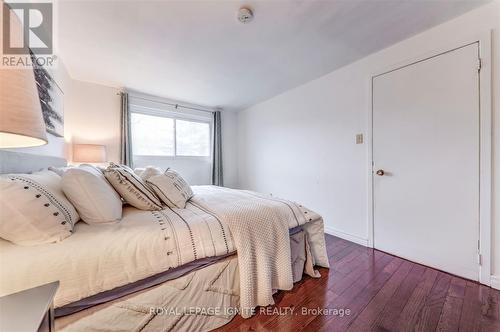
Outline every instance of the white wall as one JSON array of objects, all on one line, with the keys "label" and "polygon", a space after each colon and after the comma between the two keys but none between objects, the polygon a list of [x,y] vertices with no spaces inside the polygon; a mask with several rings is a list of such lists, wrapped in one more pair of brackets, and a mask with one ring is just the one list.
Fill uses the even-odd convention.
[{"label": "white wall", "polygon": [[237,151],[245,151],[238,155],[238,172],[239,187],[273,194],[302,202],[323,215],[327,229],[361,242],[367,242],[368,213],[367,208],[368,180],[367,145],[355,145],[355,133],[367,133],[369,104],[369,79],[371,74],[417,56],[427,54],[454,40],[473,38],[479,33],[493,29],[493,57],[494,125],[494,201],[493,260],[493,273],[500,275],[500,168],[500,95],[499,91],[500,75],[500,2],[496,1],[370,56],[243,111],[238,116],[239,143]]},{"label": "white wall", "polygon": [[[120,162],[120,107],[121,101],[118,93],[119,89],[82,81],[72,80],[70,90],[70,97],[67,102],[65,109],[65,139],[74,143],[100,144],[106,146],[108,161],[116,162]],[[70,151],[68,160],[72,160]]]}]

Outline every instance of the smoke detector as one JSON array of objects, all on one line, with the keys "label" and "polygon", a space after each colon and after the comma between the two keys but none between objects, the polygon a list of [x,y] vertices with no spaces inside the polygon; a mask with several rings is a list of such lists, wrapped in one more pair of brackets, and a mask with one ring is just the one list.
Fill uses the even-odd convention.
[{"label": "smoke detector", "polygon": [[241,23],[245,24],[251,22],[253,19],[253,13],[249,8],[243,7],[239,9],[238,14],[238,19]]}]

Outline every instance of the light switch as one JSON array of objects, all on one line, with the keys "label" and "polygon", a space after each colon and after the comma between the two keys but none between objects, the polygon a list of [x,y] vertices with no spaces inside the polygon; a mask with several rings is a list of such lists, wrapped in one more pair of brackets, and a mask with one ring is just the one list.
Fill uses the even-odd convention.
[{"label": "light switch", "polygon": [[361,132],[360,134],[356,134],[356,144],[363,144],[364,140],[363,135]]}]

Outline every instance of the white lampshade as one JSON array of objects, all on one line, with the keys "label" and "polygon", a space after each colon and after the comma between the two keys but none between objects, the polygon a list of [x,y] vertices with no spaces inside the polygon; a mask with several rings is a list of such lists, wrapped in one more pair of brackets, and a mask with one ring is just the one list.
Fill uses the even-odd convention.
[{"label": "white lampshade", "polygon": [[98,163],[102,163],[106,162],[106,148],[104,145],[82,144],[73,144],[73,161],[76,162]]},{"label": "white lampshade", "polygon": [[10,148],[36,146],[42,145],[47,143],[46,128],[43,119],[39,97],[32,68],[14,69],[0,69],[0,148]]},{"label": "white lampshade", "polygon": [[[43,119],[39,96],[34,75],[33,68],[20,66],[18,67],[6,68],[0,69],[0,148],[10,148],[36,146],[42,145],[47,143],[46,129]],[[10,32],[12,38],[17,38],[22,32],[22,24],[14,14],[11,18]]]}]

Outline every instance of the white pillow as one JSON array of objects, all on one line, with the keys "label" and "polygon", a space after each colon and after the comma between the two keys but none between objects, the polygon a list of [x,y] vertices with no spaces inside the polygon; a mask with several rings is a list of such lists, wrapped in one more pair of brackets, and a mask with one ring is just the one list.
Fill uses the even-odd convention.
[{"label": "white pillow", "polygon": [[162,206],[161,202],[152,189],[147,186],[145,182],[128,167],[124,165],[117,165],[113,163],[109,163],[111,165],[104,170],[104,174],[106,178],[127,203],[141,210],[161,210]]},{"label": "white pillow", "polygon": [[141,176],[145,169],[146,168],[135,168],[134,171],[135,174],[139,176]]},{"label": "white pillow", "polygon": [[114,222],[120,220],[122,216],[122,202],[120,196],[108,182],[100,170],[89,165],[82,165],[79,167],[66,170],[62,178],[62,189],[68,198],[76,208],[82,220],[89,224],[94,224]]},{"label": "white pillow", "polygon": [[163,202],[172,208],[185,208],[186,203],[193,195],[191,188],[187,182],[182,178],[180,174],[173,170],[169,169],[161,175],[152,176],[146,181],[148,185],[150,185]]},{"label": "white pillow", "polygon": [[[66,166],[62,167],[54,167],[52,166],[48,167],[48,170],[54,172],[61,177],[62,177],[67,170],[79,167],[91,167],[97,170],[101,170],[99,168],[91,164],[80,164],[79,166],[71,165]],[[102,169],[101,172],[102,174]]]},{"label": "white pillow", "polygon": [[63,176],[64,172],[65,172],[69,169],[73,168],[76,166],[72,166],[56,167],[50,166],[49,168],[48,166],[48,170],[54,172],[61,177]]},{"label": "white pillow", "polygon": [[0,237],[17,244],[24,245],[34,245],[46,243],[58,242],[71,235],[75,224],[79,219],[78,213],[62,192],[60,176],[51,171],[46,170],[30,174],[13,174],[0,176]]},{"label": "white pillow", "polygon": [[[154,176],[163,174],[163,170],[161,168],[152,166],[147,166],[146,168],[142,169],[142,171],[138,174],[141,178],[141,179],[145,181],[151,177]],[[137,170],[135,170],[135,171],[137,175]]]}]

